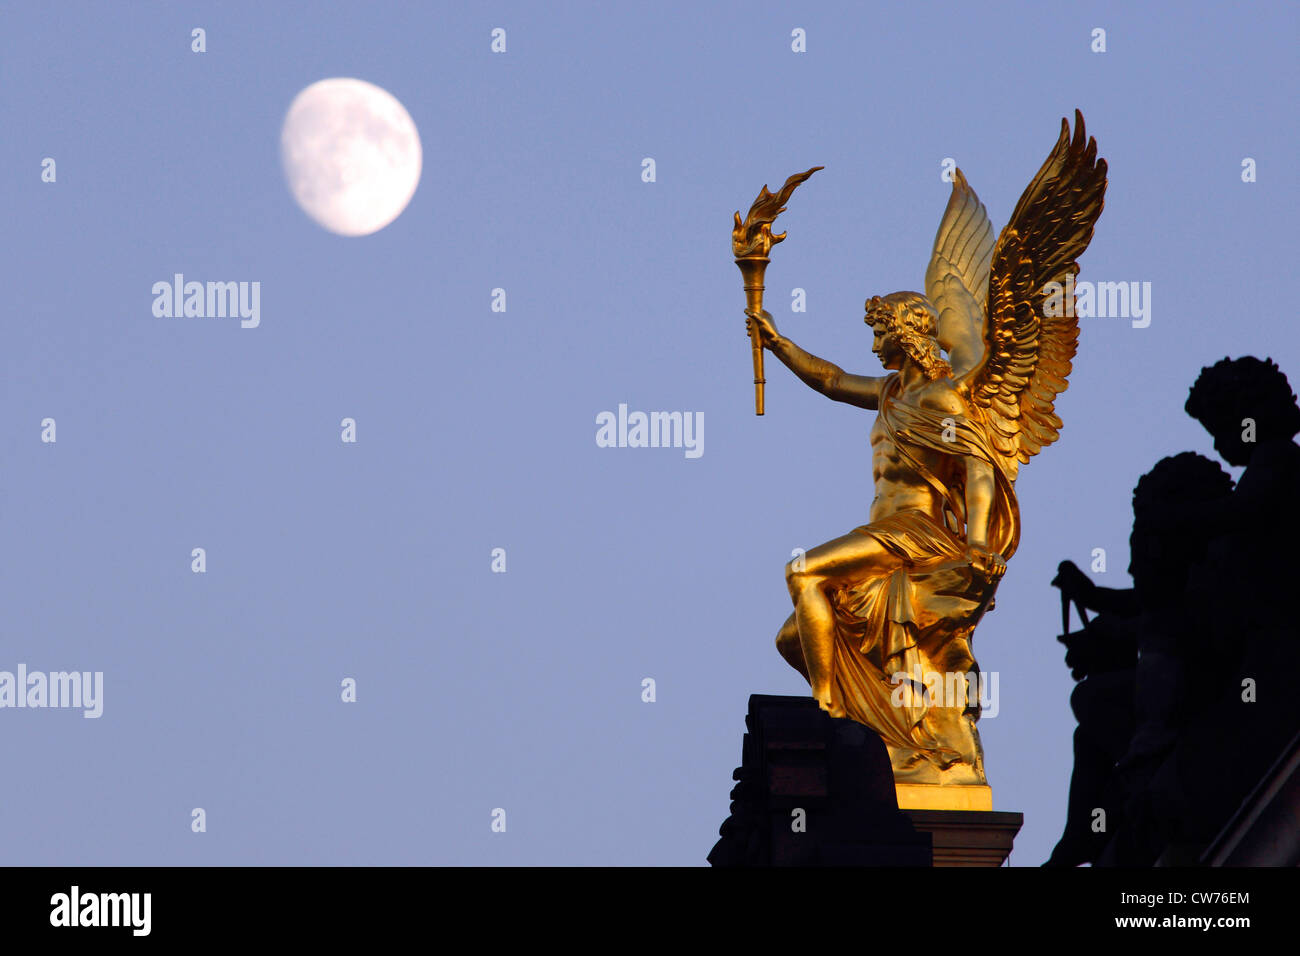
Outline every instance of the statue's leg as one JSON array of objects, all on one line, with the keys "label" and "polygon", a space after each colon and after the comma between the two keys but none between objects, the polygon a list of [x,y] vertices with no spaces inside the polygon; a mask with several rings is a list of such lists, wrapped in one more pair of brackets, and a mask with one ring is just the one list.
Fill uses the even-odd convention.
[{"label": "statue's leg", "polygon": [[789,591],[795,606],[795,617],[802,655],[813,697],[835,716],[843,716],[843,712],[831,703],[831,682],[835,632],[834,610],[829,596],[831,591],[879,574],[888,573],[902,564],[901,559],[889,552],[872,535],[851,533],[813,549],[786,566],[786,577]]},{"label": "statue's leg", "polygon": [[807,667],[804,661],[795,614],[792,613],[781,627],[776,639],[776,646],[782,657],[807,680],[809,677]]}]

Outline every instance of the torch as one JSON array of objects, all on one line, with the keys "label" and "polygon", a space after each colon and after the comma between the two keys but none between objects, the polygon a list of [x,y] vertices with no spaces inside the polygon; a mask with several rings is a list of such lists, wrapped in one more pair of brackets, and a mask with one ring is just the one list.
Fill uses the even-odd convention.
[{"label": "torch", "polygon": [[[734,215],[734,226],[732,234],[733,255],[743,277],[747,310],[756,313],[762,312],[764,286],[763,281],[771,247],[786,238],[786,233],[772,235],[771,225],[779,214],[785,210],[785,203],[797,186],[823,167],[819,166],[802,173],[791,175],[778,193],[772,194],[765,183],[742,224],[738,210]],[[764,415],[764,363],[762,345],[758,330],[752,327],[751,334],[754,374],[756,415]]]}]

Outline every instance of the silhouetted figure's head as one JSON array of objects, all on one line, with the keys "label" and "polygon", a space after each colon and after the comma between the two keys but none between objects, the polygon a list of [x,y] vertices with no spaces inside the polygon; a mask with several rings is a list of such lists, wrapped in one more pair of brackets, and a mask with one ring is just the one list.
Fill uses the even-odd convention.
[{"label": "silhouetted figure's head", "polygon": [[1175,597],[1184,593],[1189,570],[1194,563],[1205,556],[1205,538],[1195,526],[1175,531],[1153,528],[1143,518],[1154,510],[1174,505],[1194,505],[1226,498],[1233,491],[1233,481],[1217,462],[1195,452],[1184,452],[1161,460],[1140,479],[1133,493],[1134,523],[1130,539],[1130,572],[1142,603],[1162,597]]},{"label": "silhouetted figure's head", "polygon": [[1234,360],[1226,358],[1209,367],[1204,368],[1191,389],[1185,407],[1186,412],[1201,423],[1213,437],[1215,450],[1231,465],[1245,466],[1259,443],[1278,440],[1289,440],[1300,431],[1300,408],[1284,373],[1272,361],[1246,356]]}]

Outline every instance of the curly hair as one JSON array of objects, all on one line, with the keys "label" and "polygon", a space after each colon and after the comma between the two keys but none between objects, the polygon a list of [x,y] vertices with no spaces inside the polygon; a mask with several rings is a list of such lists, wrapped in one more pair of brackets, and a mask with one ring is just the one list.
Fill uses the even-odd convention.
[{"label": "curly hair", "polygon": [[937,313],[927,298],[917,292],[893,292],[883,297],[873,296],[866,303],[866,323],[873,327],[881,323],[886,332],[897,337],[904,353],[920,367],[929,380],[952,376],[952,366],[943,356],[937,337],[938,332]]},{"label": "curly hair", "polygon": [[1252,356],[1245,356],[1234,360],[1227,358],[1203,369],[1190,390],[1185,406],[1186,413],[1199,421],[1213,434],[1240,429],[1244,418],[1256,420],[1260,439],[1290,438],[1300,431],[1300,407],[1285,375],[1271,359],[1261,360]]},{"label": "curly hair", "polygon": [[1181,599],[1187,587],[1192,566],[1206,555],[1206,540],[1199,531],[1189,526],[1174,528],[1152,524],[1153,513],[1174,506],[1183,506],[1194,512],[1199,504],[1225,498],[1233,492],[1233,480],[1216,462],[1195,452],[1184,452],[1161,460],[1138,481],[1133,493],[1134,522],[1130,539],[1130,571],[1142,602]]},{"label": "curly hair", "polygon": [[1225,497],[1233,491],[1233,479],[1216,461],[1194,452],[1184,452],[1160,460],[1151,470],[1140,478],[1133,492],[1133,507],[1135,518],[1140,519],[1151,506],[1171,502],[1200,502]]}]

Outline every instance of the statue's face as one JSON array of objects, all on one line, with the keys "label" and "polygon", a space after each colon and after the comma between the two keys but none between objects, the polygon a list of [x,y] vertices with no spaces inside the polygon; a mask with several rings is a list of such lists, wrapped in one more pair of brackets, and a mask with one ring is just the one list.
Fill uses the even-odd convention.
[{"label": "statue's face", "polygon": [[1197,419],[1212,438],[1215,450],[1224,461],[1233,466],[1246,466],[1249,462],[1255,445],[1243,441],[1244,424],[1238,424],[1242,419],[1232,410],[1235,404],[1233,396],[1225,394],[1215,394],[1216,404],[1222,412],[1208,421]]},{"label": "statue's face", "polygon": [[1253,447],[1242,440],[1240,430],[1234,427],[1220,430],[1213,434],[1215,451],[1230,465],[1239,467],[1249,464]]},{"label": "statue's face", "polygon": [[886,321],[878,319],[872,327],[874,332],[872,351],[876,354],[884,368],[891,370],[900,370],[906,356],[897,335],[890,330]]}]

